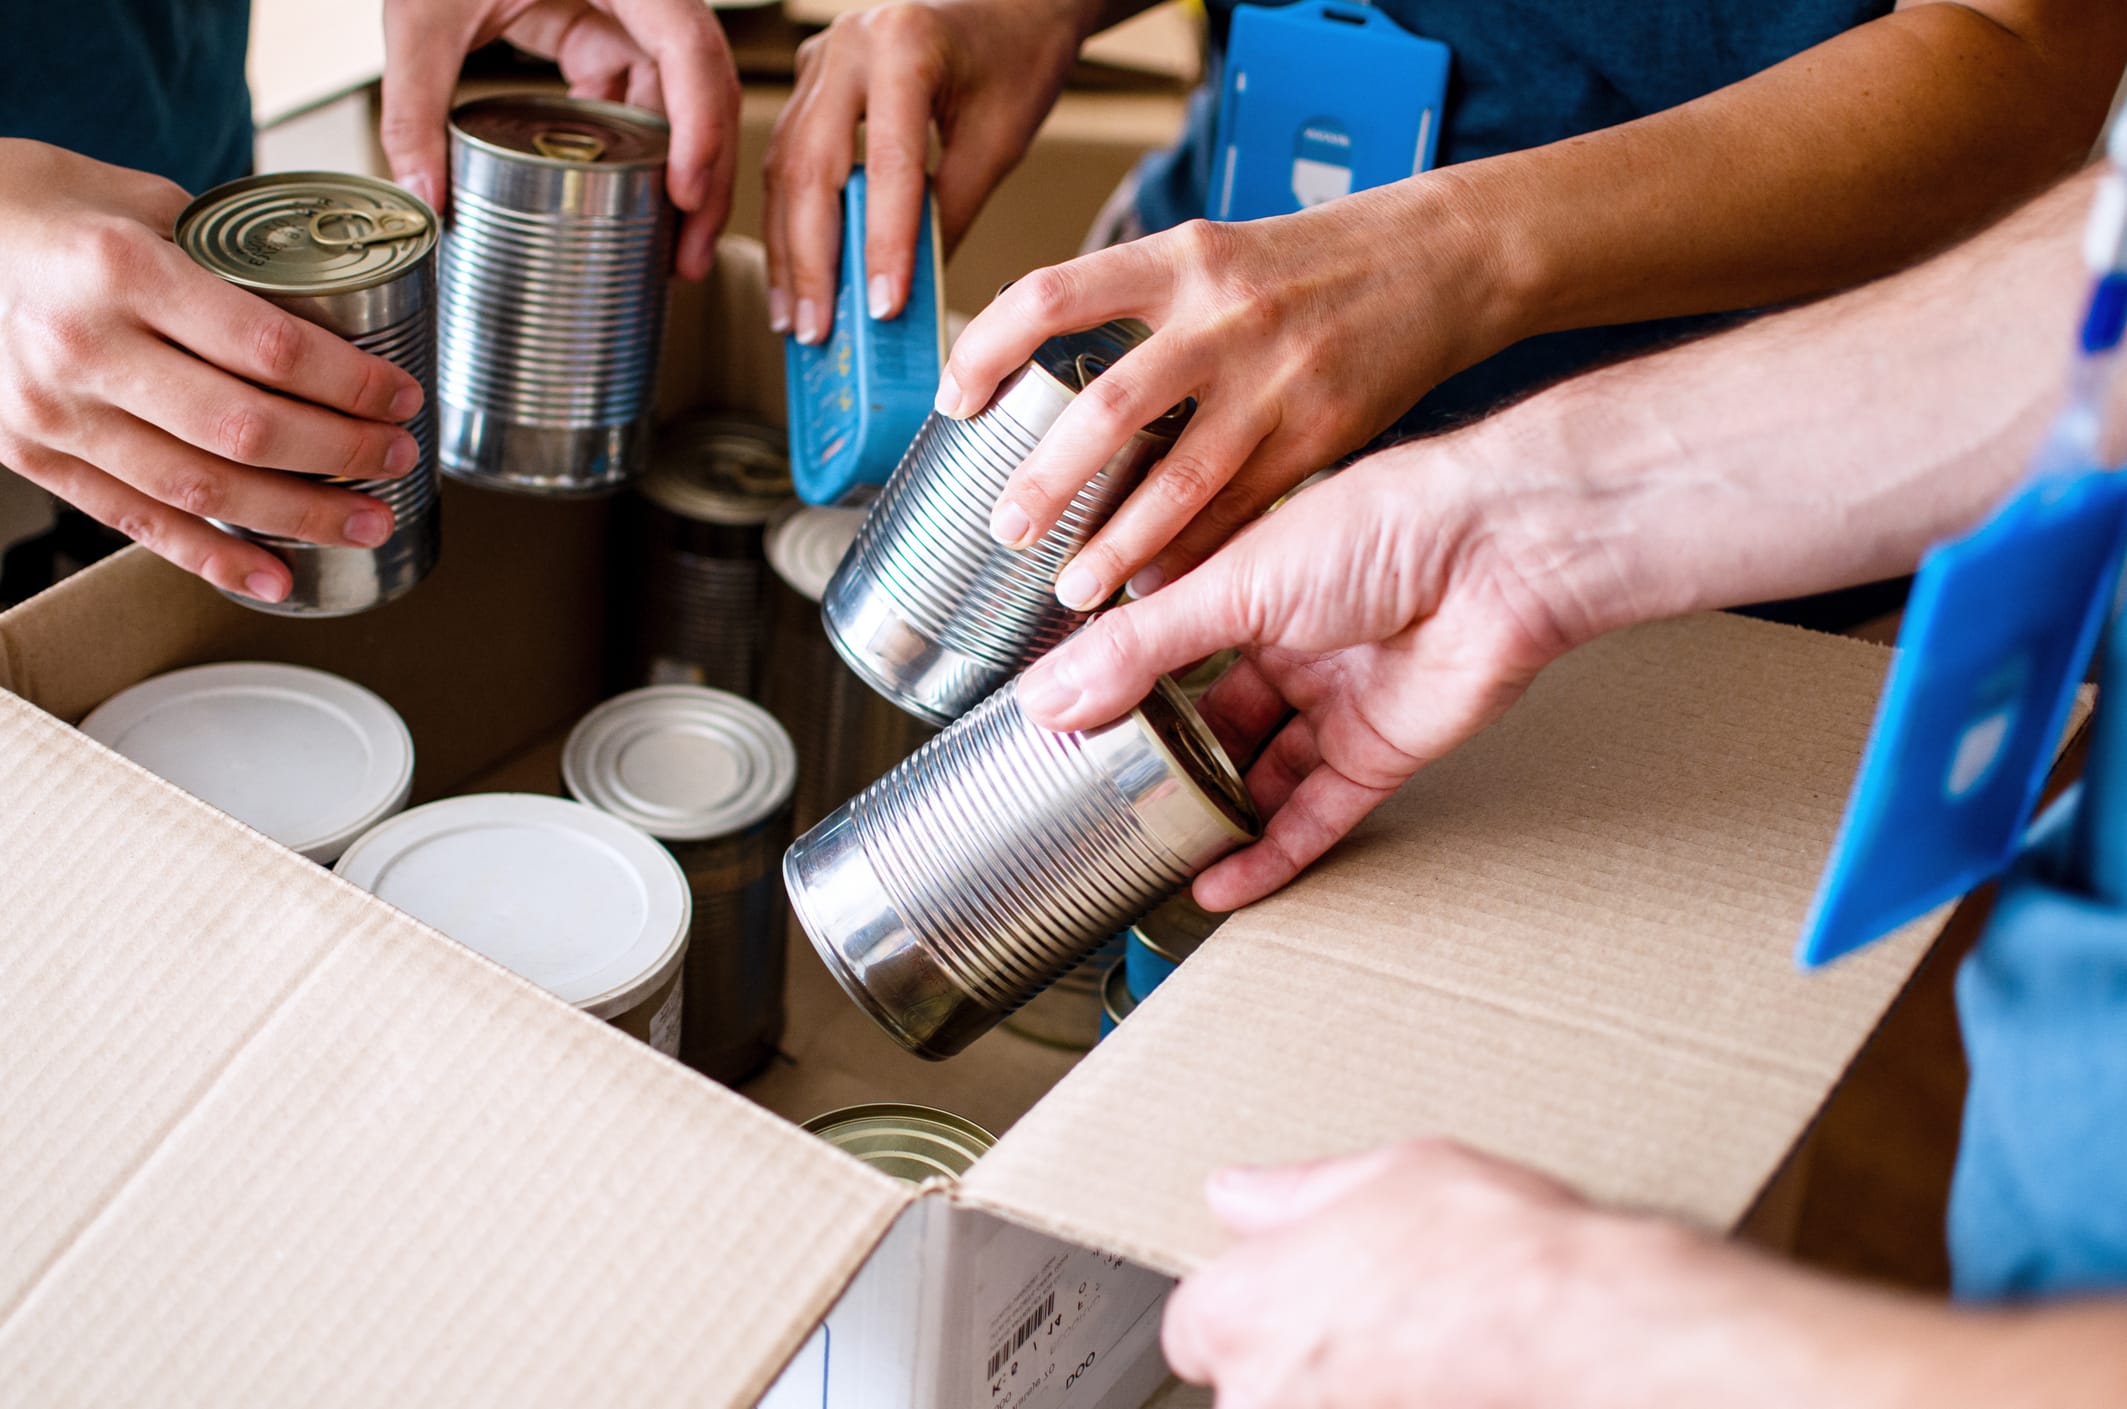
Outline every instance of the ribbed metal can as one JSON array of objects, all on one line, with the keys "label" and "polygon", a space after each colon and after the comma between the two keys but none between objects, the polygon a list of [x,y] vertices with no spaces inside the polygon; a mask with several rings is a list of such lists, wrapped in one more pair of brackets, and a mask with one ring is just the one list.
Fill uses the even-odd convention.
[{"label": "ribbed metal can", "polygon": [[769,527],[766,549],[771,569],[769,646],[763,701],[791,733],[800,759],[795,823],[801,831],[875,781],[925,743],[936,731],[886,700],[850,671],[830,644],[823,628],[818,602],[865,516],[862,509],[794,506]]},{"label": "ribbed metal can", "polygon": [[769,521],[794,500],[782,433],[767,426],[721,417],[696,417],[661,428],[651,469],[637,487],[633,515],[639,578],[627,634],[636,642],[636,676],[648,684],[688,683],[758,698],[767,639],[768,576],[765,543]]},{"label": "ribbed metal can", "polygon": [[815,949],[847,993],[907,1049],[934,1059],[957,1053],[1225,854],[1259,835],[1256,814],[1236,769],[1178,689],[1166,680],[1125,717],[1093,730],[1052,733],[1030,723],[1010,682],[798,840],[783,859],[786,889]]},{"label": "ribbed metal can", "polygon": [[1006,379],[986,410],[964,421],[931,414],[872,506],[857,540],[823,597],[822,612],[831,639],[856,673],[901,707],[934,725],[948,724],[1082,625],[1090,614],[1066,608],[1055,597],[1055,580],[1170,446],[1189,416],[1189,407],[1177,407],[1137,433],[1079,490],[1052,529],[1023,551],[1002,547],[989,535],[990,514],[1007,481],[1083,388],[1150,333],[1140,322],[1120,321],[1047,340],[1026,365]]},{"label": "ribbed metal can", "polygon": [[905,1103],[870,1103],[826,1112],[807,1121],[800,1127],[890,1177],[918,1185],[934,1179],[957,1182],[996,1142],[996,1137],[975,1122],[940,1109]]},{"label": "ribbed metal can", "polygon": [[440,554],[434,373],[437,217],[424,203],[394,185],[361,176],[319,172],[293,172],[251,177],[214,188],[191,202],[177,219],[174,240],[200,266],[404,369],[421,383],[426,399],[406,426],[420,449],[414,469],[396,479],[365,480],[325,477],[321,481],[375,497],[391,508],[395,524],[391,538],[376,548],[324,546],[217,522],[217,527],[268,549],[290,567],[292,591],[278,604],[225,593],[251,609],[284,616],[335,617],[367,611],[402,596],[428,574]]},{"label": "ribbed metal can", "polygon": [[584,716],[563,747],[563,776],[570,796],[656,837],[676,859],[692,891],[692,922],[682,987],[686,1020],[679,1033],[680,1061],[719,1081],[736,1084],[772,1057],[783,1030],[788,912],[775,860],[789,842],[796,759],[788,737],[765,709],[730,694],[691,685],[644,688],[615,697]]},{"label": "ribbed metal can", "polygon": [[616,104],[548,95],[504,95],[466,103],[453,111],[450,130],[452,203],[441,259],[439,399],[442,466],[447,474],[475,483],[540,495],[577,496],[610,492],[640,472],[647,461],[675,216],[663,183],[669,128],[656,114]]}]

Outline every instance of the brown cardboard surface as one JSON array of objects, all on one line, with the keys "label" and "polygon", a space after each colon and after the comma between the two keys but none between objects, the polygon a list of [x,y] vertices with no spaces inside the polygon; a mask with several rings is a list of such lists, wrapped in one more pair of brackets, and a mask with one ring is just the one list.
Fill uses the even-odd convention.
[{"label": "brown cardboard surface", "polygon": [[1733,1226],[1810,1120],[1939,927],[1932,919],[1825,973],[1798,973],[1790,953],[1868,731],[1887,655],[1874,647],[1725,616],[1658,625],[1596,643],[1555,666],[1497,728],[1426,771],[1300,884],[1237,917],[1019,1125],[963,1186],[967,1199],[1179,1272],[1223,1246],[1199,1197],[1203,1175],[1222,1163],[1281,1162],[1442,1132],[1558,1173],[1597,1198],[1670,1212],[1711,1228]]},{"label": "brown cardboard surface", "polygon": [[8,1076],[0,1094],[0,1403],[119,1402],[149,1390],[158,1403],[584,1403],[616,1396],[737,1405],[758,1394],[908,1198],[905,1191],[167,787],[9,695],[0,698],[0,895],[8,961],[0,966]]}]

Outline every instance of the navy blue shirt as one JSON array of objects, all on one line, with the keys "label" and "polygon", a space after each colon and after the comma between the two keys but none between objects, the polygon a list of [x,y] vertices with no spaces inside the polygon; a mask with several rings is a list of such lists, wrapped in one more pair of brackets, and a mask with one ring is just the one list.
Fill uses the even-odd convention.
[{"label": "navy blue shirt", "polygon": [[245,79],[250,0],[11,0],[0,7],[0,136],[40,140],[107,162],[161,174],[194,193],[249,171],[252,161],[251,107]]},{"label": "navy blue shirt", "polygon": [[[1894,8],[1888,0],[1493,0],[1383,0],[1375,7],[1413,32],[1449,45],[1453,57],[1438,154],[1442,166],[1536,147],[1659,112],[1728,86]],[[1426,429],[1490,409],[1502,400],[1589,366],[1706,329],[1711,321],[1696,319],[1567,332],[1531,339],[1452,379],[1421,403],[1404,429]],[[1185,133],[1177,147],[1147,159],[1140,169],[1139,214],[1148,231],[1167,228],[1205,213],[1214,134],[1218,67],[1235,0],[1208,0],[1212,62],[1205,87],[1192,99]]]}]

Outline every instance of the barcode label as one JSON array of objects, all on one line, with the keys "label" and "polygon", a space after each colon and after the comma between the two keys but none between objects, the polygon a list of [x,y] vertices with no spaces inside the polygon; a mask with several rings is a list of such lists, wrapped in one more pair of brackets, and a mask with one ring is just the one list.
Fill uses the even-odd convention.
[{"label": "barcode label", "polygon": [[1001,1340],[989,1361],[987,1377],[994,1379],[1012,1355],[1027,1343],[1055,1313],[1056,1293],[1052,1290],[1043,1301],[1020,1325]]}]

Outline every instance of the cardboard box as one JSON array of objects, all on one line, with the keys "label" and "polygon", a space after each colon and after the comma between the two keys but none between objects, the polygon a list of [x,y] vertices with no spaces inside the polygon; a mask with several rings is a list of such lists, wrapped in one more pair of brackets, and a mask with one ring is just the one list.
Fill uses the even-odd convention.
[{"label": "cardboard box", "polygon": [[[149,776],[69,727],[109,694],[150,674],[207,660],[272,657],[336,670],[381,692],[417,738],[417,799],[482,785],[553,786],[557,738],[596,697],[610,562],[602,507],[451,492],[443,567],[415,594],[373,615],[309,625],[248,612],[135,549],[0,617],[0,1328],[0,1403],[547,1404],[793,1404],[1090,1406],[1134,1404],[1159,1378],[1154,1339],[1165,1282],[1222,1247],[1198,1190],[1214,1166],[1325,1155],[1440,1131],[1557,1173],[1592,1195],[1725,1230],[1746,1216],[1936,932],[1930,921],[1823,975],[1798,975],[1788,956],[1867,731],[1887,655],[1875,647],[1727,617],[1689,619],[1609,638],[1568,657],[1490,733],[1430,768],[1303,881],[1234,920],[1099,1050],[1078,1063],[1000,1032],[942,1066],[903,1056],[838,994],[807,950],[796,955],[789,1055],[740,1094],[701,1079]],[[780,360],[762,322],[758,250],[729,244],[712,288],[684,290],[672,320],[664,401],[780,416]],[[991,1124],[1004,1138],[954,1191],[895,1185],[785,1120],[863,1098],[929,1101]]]}]

